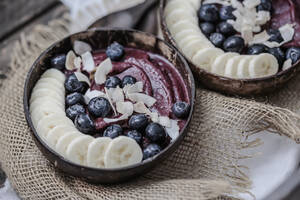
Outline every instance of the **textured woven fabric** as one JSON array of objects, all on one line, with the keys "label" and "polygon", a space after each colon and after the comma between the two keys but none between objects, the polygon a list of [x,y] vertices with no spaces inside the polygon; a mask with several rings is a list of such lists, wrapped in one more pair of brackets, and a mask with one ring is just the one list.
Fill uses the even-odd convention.
[{"label": "textured woven fabric", "polygon": [[[51,21],[48,26],[39,25],[34,28],[29,35],[22,35],[20,39],[15,46],[12,58],[11,69],[6,80],[2,82],[0,102],[0,149],[0,156],[3,166],[12,185],[23,199],[109,199],[209,199],[234,195],[238,192],[246,192],[251,183],[246,174],[246,166],[240,166],[238,161],[253,156],[241,154],[242,150],[246,148],[252,148],[262,143],[258,140],[250,141],[247,136],[266,130],[287,136],[299,143],[300,131],[299,116],[288,109],[273,106],[251,100],[227,97],[201,88],[197,88],[195,112],[188,135],[175,153],[149,173],[143,176],[126,183],[114,185],[93,185],[76,178],[68,176],[58,171],[54,167],[41,153],[36,146],[30,134],[30,130],[26,122],[23,110],[23,89],[27,72],[38,55],[50,45],[68,34],[68,21],[64,19]],[[271,103],[290,108],[295,110],[300,103],[296,100],[300,92],[296,92],[297,79],[277,95],[267,97]]]}]

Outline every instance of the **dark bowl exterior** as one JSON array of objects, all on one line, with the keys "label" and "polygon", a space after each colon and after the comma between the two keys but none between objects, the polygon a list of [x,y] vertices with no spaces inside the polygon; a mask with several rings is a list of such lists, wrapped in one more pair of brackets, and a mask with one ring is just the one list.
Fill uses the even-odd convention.
[{"label": "dark bowl exterior", "polygon": [[[126,30],[116,29],[112,30],[96,29],[83,32],[74,34],[54,44],[41,54],[31,68],[27,76],[24,91],[24,108],[26,119],[32,131],[31,132],[33,138],[36,144],[46,158],[53,163],[56,168],[68,174],[85,179],[86,181],[94,183],[116,183],[128,180],[132,178],[145,173],[164,160],[169,157],[171,153],[175,151],[184,138],[187,133],[190,122],[193,112],[195,97],[195,88],[194,79],[188,65],[179,52],[163,41],[150,34],[145,33],[133,30]],[[31,120],[29,109],[29,101],[32,89],[44,71],[50,67],[50,58],[57,54],[66,53],[72,48],[72,42],[76,40],[80,40],[88,42],[95,50],[105,48],[114,41],[117,41],[127,47],[131,47],[153,52],[162,55],[168,59],[178,70],[180,72],[188,87],[190,100],[191,100],[191,111],[188,120],[179,137],[158,155],[144,162],[133,166],[117,169],[99,169],[82,166],[71,162],[65,159],[54,151],[40,138],[35,129]]]},{"label": "dark bowl exterior", "polygon": [[[280,88],[292,78],[300,71],[300,62],[297,63],[290,68],[275,75],[263,78],[249,79],[233,79],[216,75],[217,74],[210,73],[194,65],[190,59],[186,58],[195,76],[196,80],[209,89],[217,91],[225,94],[234,95],[246,96],[263,95],[270,93]],[[169,30],[166,23],[164,15],[164,9],[168,0],[160,0],[159,11],[159,16],[161,29],[164,39],[175,47],[177,48],[176,43]]]}]

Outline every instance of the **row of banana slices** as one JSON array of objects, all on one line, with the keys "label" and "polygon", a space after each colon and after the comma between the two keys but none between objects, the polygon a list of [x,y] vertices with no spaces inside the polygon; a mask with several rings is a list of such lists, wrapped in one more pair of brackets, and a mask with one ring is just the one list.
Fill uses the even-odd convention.
[{"label": "row of banana slices", "polygon": [[75,163],[86,166],[98,168],[118,168],[140,163],[142,160],[143,155],[140,146],[131,138],[123,136],[113,139],[102,137],[96,139],[88,135],[83,134],[77,130],[72,121],[65,115],[65,88],[64,90],[65,75],[57,69],[48,69],[41,77],[36,84],[31,94],[30,103],[30,113],[33,124],[37,132],[44,142],[59,154],[69,160]]},{"label": "row of banana slices", "polygon": [[201,0],[169,0],[164,11],[167,25],[178,46],[185,56],[191,60],[193,64],[207,71],[218,75],[236,79],[259,78],[276,74],[279,68],[278,61],[273,55],[266,53],[258,55],[242,55],[230,52],[226,53],[221,49],[214,46],[202,32],[198,25],[197,11],[200,6]]}]

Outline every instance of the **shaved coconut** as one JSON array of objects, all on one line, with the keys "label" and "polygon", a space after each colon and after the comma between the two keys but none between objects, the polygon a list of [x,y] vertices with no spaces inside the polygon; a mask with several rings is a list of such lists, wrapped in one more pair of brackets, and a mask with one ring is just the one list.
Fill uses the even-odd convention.
[{"label": "shaved coconut", "polygon": [[91,52],[92,50],[91,46],[87,43],[82,41],[75,40],[77,41],[74,41],[74,43],[73,48],[77,55],[81,55],[87,52]]},{"label": "shaved coconut", "polygon": [[149,115],[151,119],[152,122],[157,123],[159,122],[159,117],[158,113],[154,112],[151,112],[153,113],[149,113],[151,114]]},{"label": "shaved coconut", "polygon": [[156,99],[152,97],[145,94],[139,93],[129,93],[128,96],[129,99],[134,102],[142,102],[148,106],[149,107],[153,106],[156,102]]},{"label": "shaved coconut", "polygon": [[289,59],[285,61],[283,65],[282,69],[285,70],[289,69],[292,65],[292,61],[293,60]]},{"label": "shaved coconut", "polygon": [[169,117],[165,116],[159,116],[158,121],[159,124],[165,127],[171,127],[171,119],[170,121]]},{"label": "shaved coconut", "polygon": [[66,56],[65,67],[67,70],[74,70],[75,68],[74,62],[76,58],[76,55],[75,54],[72,50],[68,52]]},{"label": "shaved coconut", "polygon": [[117,115],[117,113],[115,107],[112,102],[112,100],[108,94],[108,90],[105,86],[104,90],[105,88],[106,97],[108,100],[112,108],[115,115]]},{"label": "shaved coconut", "polygon": [[107,118],[102,119],[104,120],[104,122],[109,123],[113,123],[124,120],[128,119],[130,117],[126,114],[123,115],[118,118],[111,119]]},{"label": "shaved coconut", "polygon": [[226,6],[229,6],[230,4],[230,0],[206,0],[202,3],[205,4],[218,4]]},{"label": "shaved coconut", "polygon": [[80,57],[76,57],[74,61],[74,65],[76,69],[80,69],[81,68],[82,60]]},{"label": "shaved coconut", "polygon": [[243,3],[245,7],[251,9],[251,8],[255,8],[257,6],[261,3],[261,0],[244,0]]},{"label": "shaved coconut", "polygon": [[241,34],[244,39],[246,44],[247,44],[251,41],[253,40],[253,34],[252,27],[248,25],[249,26],[246,26],[242,27],[242,29]]},{"label": "shaved coconut", "polygon": [[78,80],[78,81],[82,82],[86,82],[90,87],[91,84],[89,78],[87,76],[80,72],[74,72],[75,75]]},{"label": "shaved coconut", "polygon": [[266,23],[271,19],[270,12],[266,11],[260,11],[257,13],[256,20],[256,24],[261,25],[265,24]]},{"label": "shaved coconut", "polygon": [[97,68],[95,75],[95,80],[96,84],[101,84],[105,83],[106,79],[106,77],[112,70],[113,66],[111,62],[110,58],[107,58],[107,59],[100,63],[100,64]]},{"label": "shaved coconut", "polygon": [[292,24],[287,24],[279,28],[279,30],[284,41],[282,42],[283,44],[288,42],[292,40],[294,36],[295,32],[294,27],[293,29],[294,25]]},{"label": "shaved coconut", "polygon": [[165,129],[167,133],[171,138],[171,141],[174,141],[179,135],[179,133],[180,129],[178,125],[178,121],[174,120],[170,120],[171,124],[171,126],[170,127],[166,127]]},{"label": "shaved coconut", "polygon": [[138,93],[143,92],[143,82],[137,82],[134,84],[128,84],[124,86],[123,90],[127,98],[128,98],[128,94],[134,93]]},{"label": "shaved coconut", "polygon": [[102,97],[106,98],[106,94],[100,91],[96,90],[90,91],[92,90],[88,89],[84,96],[85,102],[87,105],[90,101],[90,100],[96,97]]},{"label": "shaved coconut", "polygon": [[133,105],[131,102],[117,102],[116,104],[116,108],[117,112],[122,114],[125,115],[125,114],[129,116],[131,116],[132,115],[134,110]]},{"label": "shaved coconut", "polygon": [[83,69],[84,70],[88,72],[92,72],[94,70],[95,66],[94,60],[92,55],[91,52],[87,52],[83,54],[82,53],[82,57]]},{"label": "shaved coconut", "polygon": [[116,103],[117,102],[124,102],[124,96],[123,91],[119,86],[116,88],[111,88],[107,90],[108,94],[112,100],[112,102]]},{"label": "shaved coconut", "polygon": [[256,44],[263,43],[269,40],[270,39],[270,35],[267,35],[269,34],[265,31],[264,31],[260,33],[255,35],[254,36],[253,40],[250,42],[248,43],[251,44]]},{"label": "shaved coconut", "polygon": [[133,105],[134,112],[139,113],[141,113],[149,115],[151,114],[151,111],[147,108],[143,102],[139,102]]},{"label": "shaved coconut", "polygon": [[254,34],[255,33],[257,33],[261,32],[261,27],[259,26],[255,26],[253,29]]}]

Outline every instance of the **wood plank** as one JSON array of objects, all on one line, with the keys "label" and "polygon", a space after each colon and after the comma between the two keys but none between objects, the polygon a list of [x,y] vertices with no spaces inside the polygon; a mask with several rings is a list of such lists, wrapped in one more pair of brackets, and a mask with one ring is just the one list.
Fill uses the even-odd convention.
[{"label": "wood plank", "polygon": [[56,0],[1,0],[0,3],[0,28],[1,26],[0,33],[0,40],[5,37],[6,37],[13,31],[18,27],[21,26],[42,13],[50,7],[53,7],[54,5],[60,3]]}]

